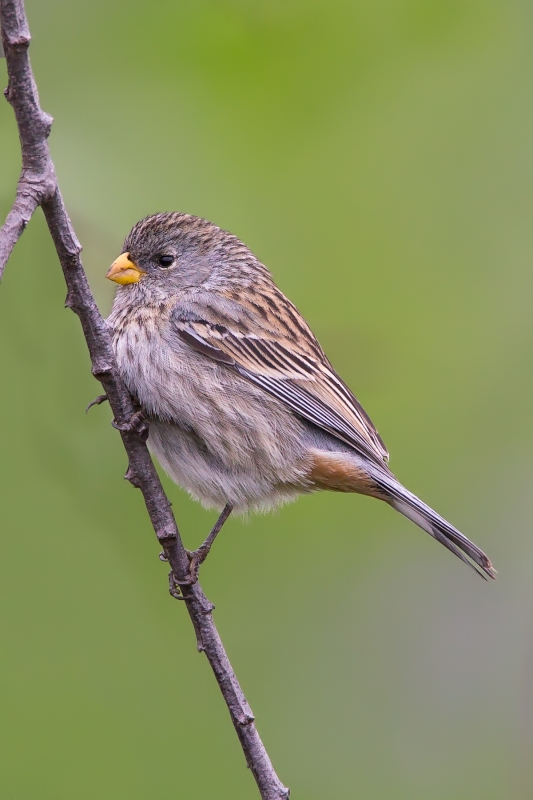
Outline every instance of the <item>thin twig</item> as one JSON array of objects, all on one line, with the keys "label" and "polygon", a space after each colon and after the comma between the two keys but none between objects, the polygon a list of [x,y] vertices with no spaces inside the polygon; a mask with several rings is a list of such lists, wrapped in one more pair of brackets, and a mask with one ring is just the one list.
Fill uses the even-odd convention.
[{"label": "thin twig", "polygon": [[[108,328],[95,303],[80,258],[81,249],[62,200],[47,142],[53,119],[41,109],[28,55],[30,37],[23,0],[0,0],[0,23],[10,85],[5,93],[15,112],[22,152],[22,170],[13,206],[0,233],[0,277],[14,246],[37,207],[42,207],[63,271],[68,289],[66,305],[79,316],[90,354],[93,374],[101,383],[114,414],[114,425],[119,431],[130,462],[125,477],[142,492],[152,525],[177,582],[185,582],[189,573],[189,559],[185,550],[169,503],[147,449],[148,425],[136,409],[118,371]],[[278,778],[254,724],[254,717],[233,671],[212,618],[213,605],[209,602],[198,583],[187,585],[182,586],[183,597],[195,630],[199,651],[205,652],[225,701],[249,766],[254,776],[263,800],[287,800],[289,793]]]}]

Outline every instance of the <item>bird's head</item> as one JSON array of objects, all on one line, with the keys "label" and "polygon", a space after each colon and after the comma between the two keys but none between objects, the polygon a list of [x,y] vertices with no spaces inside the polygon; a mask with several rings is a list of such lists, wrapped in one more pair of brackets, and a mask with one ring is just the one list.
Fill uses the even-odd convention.
[{"label": "bird's head", "polygon": [[245,245],[233,235],[198,217],[178,212],[168,212],[148,216],[136,224],[126,238],[121,254],[114,262],[106,274],[107,278],[123,286],[137,284],[148,290],[160,290],[175,292],[201,286],[214,289],[221,288],[233,283],[236,278],[241,281],[252,278],[254,273],[265,269]]}]

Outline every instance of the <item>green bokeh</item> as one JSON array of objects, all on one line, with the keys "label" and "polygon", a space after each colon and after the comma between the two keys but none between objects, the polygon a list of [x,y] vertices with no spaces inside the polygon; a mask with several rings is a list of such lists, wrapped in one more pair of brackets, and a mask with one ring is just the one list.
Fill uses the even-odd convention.
[{"label": "green bokeh", "polygon": [[[229,522],[202,572],[202,583],[217,607],[215,618],[278,772],[297,800],[529,800],[533,792],[533,582],[531,423],[533,140],[533,10],[520,0],[224,1],[28,0],[32,60],[44,108],[56,117],[51,144],[63,193],[84,249],[84,260],[101,309],[107,314],[113,288],[102,278],[133,222],[150,211],[180,209],[206,217],[238,234],[271,268],[278,282],[309,320],[333,362],[364,403],[388,445],[397,476],[486,549],[501,574],[497,584],[487,586],[415,527],[379,503],[358,497],[319,495],[304,498],[274,515]],[[106,406],[83,412],[97,392],[77,318],[62,308],[66,288],[40,211],[18,244],[0,289],[1,517],[0,797],[9,800],[142,800],[177,797],[243,800],[257,795],[205,657],[198,655],[186,611],[166,594],[166,573],[139,494],[124,481],[125,457]],[[0,211],[7,214],[19,170],[18,141],[11,109],[0,106]],[[197,546],[214,518],[166,481],[186,544]]]}]

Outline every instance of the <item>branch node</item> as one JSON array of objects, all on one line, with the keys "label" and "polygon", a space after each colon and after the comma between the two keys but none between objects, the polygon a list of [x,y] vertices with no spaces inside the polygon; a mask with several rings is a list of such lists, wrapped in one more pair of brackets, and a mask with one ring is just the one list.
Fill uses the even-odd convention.
[{"label": "branch node", "polygon": [[100,381],[111,376],[113,370],[112,366],[109,362],[95,359],[91,371],[93,376]]},{"label": "branch node", "polygon": [[129,465],[127,471],[124,476],[124,479],[128,481],[136,488],[141,489],[142,485],[134,469]]},{"label": "branch node", "polygon": [[169,551],[169,549],[175,545],[177,540],[176,531],[167,527],[161,530],[157,529],[156,533],[159,544],[164,548],[165,553]]},{"label": "branch node", "polygon": [[18,38],[9,40],[7,41],[8,47],[12,48],[19,52],[24,50],[28,48],[31,41],[31,36],[22,34]]},{"label": "branch node", "polygon": [[52,116],[45,112],[43,112],[43,117],[44,135],[47,139],[50,135],[54,119]]}]

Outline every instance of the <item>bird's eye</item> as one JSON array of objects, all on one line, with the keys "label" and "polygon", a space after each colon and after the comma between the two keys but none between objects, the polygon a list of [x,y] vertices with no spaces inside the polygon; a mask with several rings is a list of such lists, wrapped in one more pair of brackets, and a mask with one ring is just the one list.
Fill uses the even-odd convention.
[{"label": "bird's eye", "polygon": [[170,255],[162,255],[158,257],[158,262],[161,267],[166,268],[170,267],[173,263],[174,261],[174,257]]}]

